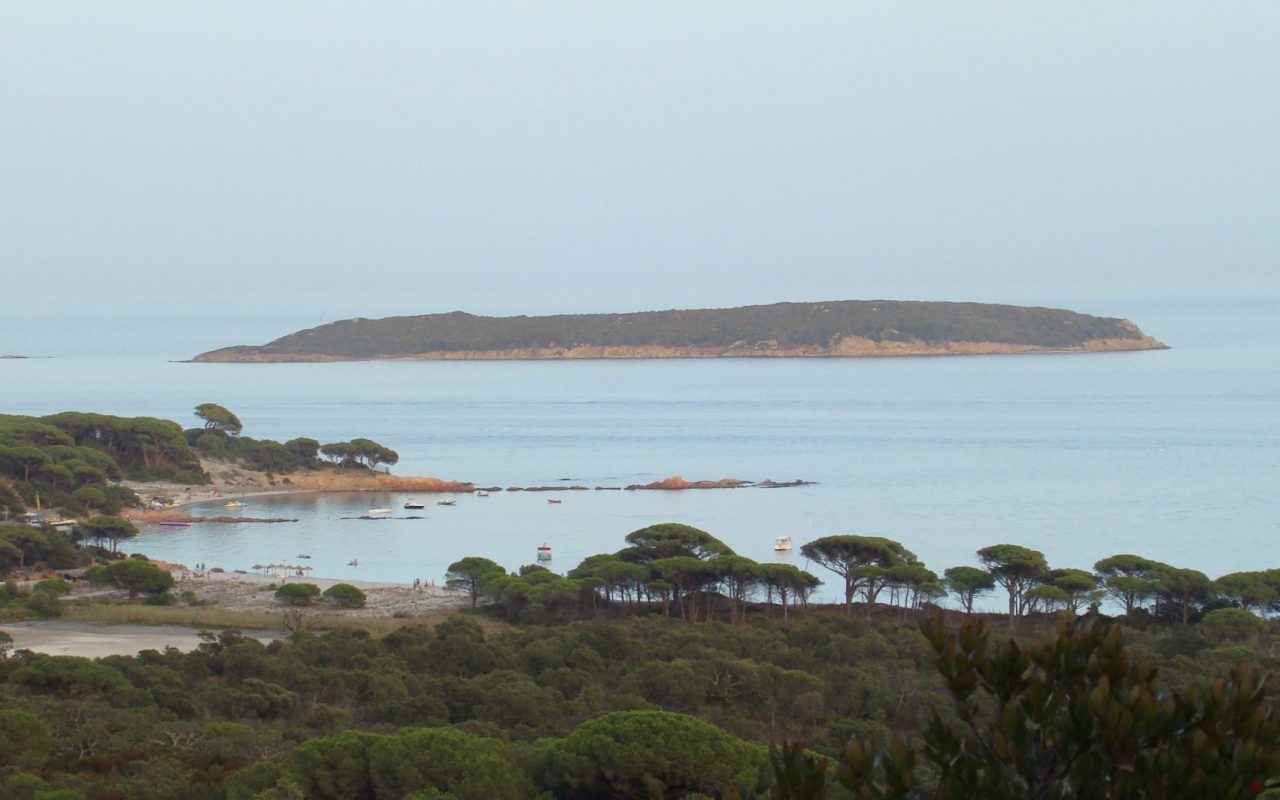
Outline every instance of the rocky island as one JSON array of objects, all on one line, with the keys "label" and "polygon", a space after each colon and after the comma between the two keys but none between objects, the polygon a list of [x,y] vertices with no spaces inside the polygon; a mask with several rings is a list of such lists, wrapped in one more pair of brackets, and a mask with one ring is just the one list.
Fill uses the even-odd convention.
[{"label": "rocky island", "polygon": [[971,303],[898,301],[837,301],[805,303],[782,303],[726,309],[676,310],[610,314],[497,317],[482,317],[459,311],[442,314],[337,321],[291,334],[264,345],[227,347],[197,355],[195,362],[271,362],[381,360],[679,358],[708,357],[850,357],[1111,351],[1165,349],[1164,345],[1127,320],[1092,316],[1062,309]]}]

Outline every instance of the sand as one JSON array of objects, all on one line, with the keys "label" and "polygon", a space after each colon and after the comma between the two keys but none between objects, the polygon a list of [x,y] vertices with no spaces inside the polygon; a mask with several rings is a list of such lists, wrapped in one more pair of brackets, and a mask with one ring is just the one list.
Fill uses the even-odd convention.
[{"label": "sand", "polygon": [[[185,652],[193,650],[202,642],[199,629],[179,626],[159,626],[82,622],[62,620],[39,620],[7,624],[0,627],[13,638],[13,650],[25,649],[51,655],[65,655],[96,658],[114,655],[132,656],[143,650],[162,650],[170,646]],[[265,642],[286,636],[281,632],[246,631],[246,635]]]},{"label": "sand", "polygon": [[[339,609],[321,603],[317,608],[325,613],[356,617],[414,616],[425,613],[452,610],[469,604],[469,595],[437,587],[423,587],[419,589],[406,585],[314,577],[295,577],[284,579],[288,583],[311,583],[324,590],[337,583],[349,583],[366,592],[366,607],[356,609]],[[283,581],[275,576],[229,573],[174,573],[178,581],[175,592],[192,591],[199,601],[231,611],[281,611],[286,607],[274,600],[272,585],[279,586]]]},{"label": "sand", "polygon": [[[112,655],[134,655],[143,650],[173,647],[185,652],[195,649],[201,642],[198,628],[180,626],[97,623],[54,619],[10,623],[0,627],[13,638],[12,648],[54,655],[67,655],[94,658]],[[362,581],[347,581],[322,577],[308,578],[291,577],[289,583],[311,583],[323,590],[337,583],[351,583],[366,592],[365,608],[343,609],[321,602],[305,610],[309,613],[360,618],[411,617],[446,612],[469,605],[469,596],[437,587],[414,588],[410,586]],[[200,603],[235,612],[265,612],[279,614],[288,608],[274,599],[272,585],[280,586],[281,580],[274,576],[228,573],[185,573],[179,569],[174,572],[177,583],[173,592],[192,591]],[[67,599],[91,597],[124,600],[128,593],[80,583]],[[246,630],[245,634],[265,642],[286,636],[285,632]]]}]

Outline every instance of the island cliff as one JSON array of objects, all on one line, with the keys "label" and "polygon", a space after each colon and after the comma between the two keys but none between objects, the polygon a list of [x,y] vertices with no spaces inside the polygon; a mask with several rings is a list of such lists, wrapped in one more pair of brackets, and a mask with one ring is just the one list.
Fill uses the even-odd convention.
[{"label": "island cliff", "polygon": [[886,301],[837,301],[812,303],[784,303],[736,308],[532,317],[481,317],[462,312],[372,320],[355,318],[300,331],[261,346],[234,346],[196,355],[196,362],[253,362],[424,359],[434,360],[749,357],[852,357],[1146,350],[1166,347],[1127,320],[1092,316],[1062,309],[969,303]]}]

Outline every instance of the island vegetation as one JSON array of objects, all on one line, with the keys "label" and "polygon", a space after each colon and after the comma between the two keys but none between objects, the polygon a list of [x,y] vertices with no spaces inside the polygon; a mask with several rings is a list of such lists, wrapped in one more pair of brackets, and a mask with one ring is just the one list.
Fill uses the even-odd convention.
[{"label": "island vegetation", "polygon": [[459,311],[443,314],[338,321],[291,334],[264,345],[228,347],[200,354],[195,362],[320,361],[411,358],[426,359],[491,358],[501,359],[796,356],[872,356],[1157,349],[1165,347],[1127,320],[1092,316],[1061,309],[970,303],[882,301],[784,303],[736,308],[545,316],[483,317]]}]

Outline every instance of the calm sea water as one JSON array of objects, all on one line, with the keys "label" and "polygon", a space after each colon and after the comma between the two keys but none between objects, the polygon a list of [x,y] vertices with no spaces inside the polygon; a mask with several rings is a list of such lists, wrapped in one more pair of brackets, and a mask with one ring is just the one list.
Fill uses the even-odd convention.
[{"label": "calm sea water", "polygon": [[[402,458],[395,470],[496,485],[540,485],[567,479],[587,486],[639,483],[678,474],[690,479],[730,478],[817,481],[801,489],[670,492],[573,492],[551,506],[544,495],[496,493],[490,498],[461,497],[452,509],[430,505],[425,512],[399,512],[405,496],[325,495],[255,499],[242,513],[301,518],[283,525],[198,525],[179,530],[146,530],[131,549],[169,560],[242,568],[309,554],[317,575],[408,582],[417,577],[440,580],[447,564],[465,555],[484,555],[512,568],[533,561],[536,547],[546,541],[554,550],[553,567],[567,570],[587,555],[621,548],[626,532],[659,521],[678,521],[704,528],[755,559],[775,560],[770,543],[784,533],[799,543],[830,533],[863,533],[897,538],[940,572],[945,566],[974,563],[974,550],[993,543],[1016,542],[1043,550],[1054,566],[1090,567],[1100,557],[1133,552],[1214,574],[1280,565],[1280,317],[1275,300],[1131,304],[1122,310],[1082,306],[1098,313],[1122,313],[1173,346],[1173,350],[1127,354],[837,360],[699,360],[503,363],[380,362],[351,364],[201,365],[169,362],[224,343],[261,342],[297,327],[281,321],[195,320],[165,316],[68,320],[30,353],[56,356],[40,359],[0,361],[0,412],[40,414],[76,408],[196,422],[191,408],[209,400],[231,407],[246,425],[246,435],[282,440],[304,435],[327,441],[368,436],[396,449]],[[427,518],[351,521],[370,507],[392,504],[398,513],[421,513]],[[19,322],[6,320],[0,334],[13,333]]]}]

